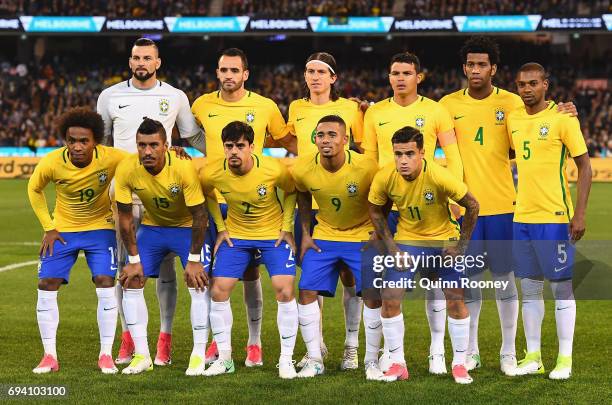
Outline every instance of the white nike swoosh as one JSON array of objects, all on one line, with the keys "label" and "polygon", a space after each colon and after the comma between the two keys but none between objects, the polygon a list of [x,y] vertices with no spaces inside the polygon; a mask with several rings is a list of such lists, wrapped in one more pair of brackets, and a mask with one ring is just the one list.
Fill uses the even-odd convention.
[{"label": "white nike swoosh", "polygon": [[563,270],[569,266],[563,266],[565,267],[557,268],[555,266],[554,270],[555,272],[559,272]]},{"label": "white nike swoosh", "polygon": [[286,268],[289,268],[295,266],[295,264],[286,264]]}]

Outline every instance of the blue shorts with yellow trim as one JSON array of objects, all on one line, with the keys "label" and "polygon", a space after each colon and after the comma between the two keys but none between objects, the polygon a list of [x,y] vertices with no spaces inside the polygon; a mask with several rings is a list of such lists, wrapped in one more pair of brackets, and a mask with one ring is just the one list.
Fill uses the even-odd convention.
[{"label": "blue shorts with yellow trim", "polygon": [[[465,254],[473,257],[480,256],[484,257],[486,266],[475,266],[470,268],[467,273],[468,276],[481,273],[488,267],[492,273],[499,274],[506,274],[512,271],[512,255],[511,242],[513,239],[513,213],[506,214],[483,216],[479,216],[472,234],[471,240]],[[463,218],[458,221],[462,224]]]},{"label": "blue shorts with yellow trim", "polygon": [[66,243],[65,245],[59,241],[55,241],[53,256],[49,256],[41,257],[39,267],[38,275],[39,279],[50,278],[62,278],[64,285],[68,283],[71,269],[76,261],[80,250],[84,252],[87,263],[93,277],[100,276],[108,276],[114,278],[117,271],[117,255],[116,234],[114,230],[102,229],[104,230],[96,230],[76,232],[59,232]]},{"label": "blue shorts with yellow trim", "polygon": [[259,253],[262,261],[265,265],[270,276],[283,275],[288,275],[295,276],[296,272],[296,265],[293,251],[287,243],[283,242],[277,247],[275,247],[276,240],[251,240],[231,238],[234,247],[230,247],[225,241],[220,246],[213,261],[212,274],[213,277],[225,277],[242,279],[248,265],[252,263],[253,258]]}]

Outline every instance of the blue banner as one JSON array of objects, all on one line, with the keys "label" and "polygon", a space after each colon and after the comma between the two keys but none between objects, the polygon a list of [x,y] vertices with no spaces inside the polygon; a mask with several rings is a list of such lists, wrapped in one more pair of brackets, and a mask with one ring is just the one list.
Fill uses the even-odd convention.
[{"label": "blue banner", "polygon": [[310,16],[308,20],[311,26],[313,32],[318,33],[388,33],[394,21],[394,17],[347,17],[344,19],[332,19],[328,17]]},{"label": "blue banner", "polygon": [[491,16],[454,16],[453,19],[459,32],[531,32],[536,31],[541,19],[541,15],[495,15]]},{"label": "blue banner", "polygon": [[25,32],[51,32],[64,33],[77,32],[96,33],[100,31],[104,24],[106,17],[96,16],[84,16],[80,17],[74,16],[21,16],[19,18],[24,28]]},{"label": "blue banner", "polygon": [[170,33],[194,33],[198,32],[207,33],[218,32],[216,33],[227,32],[244,32],[249,20],[249,16],[237,16],[233,17],[165,17],[164,20]]}]

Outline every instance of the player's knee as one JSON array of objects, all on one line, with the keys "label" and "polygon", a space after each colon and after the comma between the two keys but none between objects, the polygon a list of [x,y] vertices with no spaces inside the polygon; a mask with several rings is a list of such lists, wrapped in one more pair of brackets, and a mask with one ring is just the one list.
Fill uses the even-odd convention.
[{"label": "player's knee", "polygon": [[382,303],[381,316],[385,318],[389,318],[394,317],[401,314],[401,300],[384,300]]},{"label": "player's knee", "polygon": [[316,301],[318,296],[318,292],[317,291],[307,290],[300,290],[299,293],[299,303],[302,305],[307,305],[312,303]]},{"label": "player's knee", "polygon": [[363,301],[365,306],[370,309],[376,309],[381,307],[382,305],[382,301],[380,300],[376,300],[364,299],[364,301]]},{"label": "player's knee", "polygon": [[97,289],[98,288],[110,288],[114,286],[114,278],[109,276],[105,276],[101,275],[102,276],[97,276],[93,277],[93,281]]},{"label": "player's knee", "polygon": [[528,278],[522,278],[520,282],[521,284],[522,296],[523,300],[542,299],[544,282],[543,280],[539,280]]},{"label": "player's knee", "polygon": [[465,319],[468,315],[468,311],[466,306],[463,300],[459,299],[447,299],[447,315],[454,319]]},{"label": "player's knee", "polygon": [[124,288],[129,289],[139,289],[144,288],[144,284],[146,283],[146,277],[142,282],[142,284],[140,280],[136,279],[132,279]]},{"label": "player's knee", "polygon": [[284,286],[276,291],[276,297],[277,301],[282,302],[288,302],[293,300],[294,296],[293,285],[286,285],[288,286]]},{"label": "player's knee", "polygon": [[44,279],[39,279],[38,285],[38,289],[40,290],[47,291],[58,291],[63,281],[63,279],[57,278],[42,278]]},{"label": "player's knee", "polygon": [[243,281],[253,281],[259,279],[260,275],[259,274],[259,270],[258,266],[249,266],[245,272],[243,276]]},{"label": "player's knee", "polygon": [[225,286],[220,283],[214,283],[211,288],[210,295],[211,293],[211,299],[214,301],[219,302],[226,301],[228,300],[231,293],[231,289]]}]

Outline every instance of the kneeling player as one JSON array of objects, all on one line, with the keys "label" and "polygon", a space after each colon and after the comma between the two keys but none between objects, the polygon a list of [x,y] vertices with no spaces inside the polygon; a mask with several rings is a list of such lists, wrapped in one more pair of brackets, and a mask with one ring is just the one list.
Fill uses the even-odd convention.
[{"label": "kneeling player", "polygon": [[[135,345],[135,355],[128,367],[122,370],[122,374],[136,374],[153,369],[147,339],[148,312],[144,296],[144,286],[148,278],[158,278],[161,263],[170,252],[180,257],[184,270],[184,275],[191,297],[191,317],[194,345],[186,375],[201,375],[204,371],[204,355],[208,332],[206,288],[207,280],[201,261],[201,255],[207,219],[203,196],[196,172],[190,160],[179,160],[174,152],[168,152],[165,129],[160,122],[146,118],[138,129],[136,137],[138,153],[123,161],[117,171],[115,193],[119,215],[121,238],[128,251],[128,264],[124,266],[120,278],[124,291],[122,303],[127,324]],[[137,234],[135,236],[132,209],[132,194],[136,194],[142,202],[146,210]]]},{"label": "kneeling player", "polygon": [[[296,196],[293,181],[286,167],[278,160],[253,154],[254,131],[248,124],[235,120],[224,128],[221,135],[226,158],[209,164],[200,172],[200,179],[206,195],[214,199],[214,189],[218,190],[227,202],[228,210],[226,224],[221,217],[221,213],[217,204],[210,204],[209,208],[217,226],[218,233],[212,275],[210,322],[214,338],[219,350],[219,357],[203,374],[209,376],[234,372],[231,343],[232,315],[229,298],[238,280],[242,278],[249,263],[255,254],[261,252],[261,259],[269,272],[278,303],[277,323],[281,339],[281,352],[278,366],[280,378],[292,379],[297,375],[292,360],[298,325],[298,312],[293,290],[293,285],[296,271],[294,258],[293,217]],[[277,186],[285,192],[282,205],[277,194]]]},{"label": "kneeling player", "polygon": [[[34,373],[46,373],[59,370],[56,351],[56,333],[59,321],[57,297],[60,286],[68,283],[70,272],[81,250],[83,250],[95,284],[98,303],[97,315],[101,347],[98,364],[104,374],[118,373],[111,356],[117,317],[117,304],[114,293],[114,281],[117,268],[116,257],[116,242],[108,189],[117,165],[128,153],[109,147],[99,145],[104,135],[104,124],[101,116],[85,108],[75,108],[63,114],[59,120],[59,130],[67,146],[56,150],[41,159],[28,183],[28,193],[31,205],[45,232],[40,251],[37,317],[45,354],[39,365],[34,369]],[[52,219],[49,214],[43,190],[49,182],[54,182],[56,191],[56,207]]]},{"label": "kneeling player", "polygon": [[[302,334],[308,350],[308,359],[297,377],[312,377],[324,372],[324,367],[322,359],[320,335],[320,311],[316,295],[334,296],[339,276],[338,265],[345,264],[353,273],[358,294],[361,287],[361,252],[364,241],[368,240],[373,229],[367,212],[367,198],[369,187],[377,169],[376,161],[345,150],[348,139],[345,121],[340,116],[330,115],[320,119],[316,127],[315,142],[319,152],[299,158],[292,171],[298,191],[298,206],[303,237],[300,248],[302,264],[302,272],[299,285],[300,292],[299,319]],[[357,356],[357,335],[355,343],[345,346],[345,356],[341,368],[346,370],[350,364],[346,360]],[[320,207],[316,216],[317,222],[312,236],[310,236],[312,196]]]},{"label": "kneeling player", "polygon": [[[478,213],[478,204],[462,182],[456,180],[448,170],[424,159],[423,136],[416,128],[404,127],[393,135],[392,142],[395,161],[384,166],[375,176],[369,194],[371,220],[388,254],[394,256],[402,251],[407,251],[415,265],[415,255],[454,257],[463,254],[471,236]],[[455,285],[444,289],[447,303],[449,332],[454,352],[452,364],[452,373],[456,383],[467,384],[473,382],[465,367],[469,330],[469,315],[463,300],[463,290],[459,284],[460,274],[451,269],[436,268],[436,274],[423,273],[429,278],[438,278],[447,282],[455,281]],[[394,381],[408,378],[403,349],[404,323],[401,307],[402,289],[383,289],[382,296],[383,301],[381,314],[383,334],[392,364],[381,380]],[[457,246],[444,249],[418,247],[437,241],[457,240],[459,233],[458,224],[452,219],[448,206],[449,198],[466,208],[463,226]],[[390,201],[396,204],[400,217],[395,238],[391,235],[383,209]],[[391,269],[386,275],[405,274],[406,279],[414,277],[414,271],[397,272]],[[407,242],[398,246],[399,241],[417,241]]]}]

